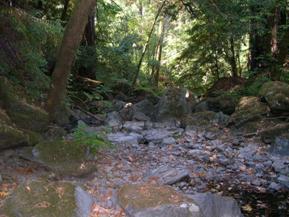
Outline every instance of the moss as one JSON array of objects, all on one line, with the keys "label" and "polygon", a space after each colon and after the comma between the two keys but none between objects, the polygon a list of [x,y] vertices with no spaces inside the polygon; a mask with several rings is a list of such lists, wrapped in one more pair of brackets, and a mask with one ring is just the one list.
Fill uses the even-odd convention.
[{"label": "moss", "polygon": [[37,155],[38,160],[50,167],[53,171],[59,175],[68,176],[72,175],[73,176],[82,176],[90,173],[95,170],[95,166],[91,163],[88,160],[87,146],[78,143],[73,141],[57,140],[58,141],[47,142],[38,144],[35,148]]},{"label": "moss", "polygon": [[10,148],[21,144],[27,144],[29,143],[29,139],[28,136],[23,133],[24,132],[16,128],[1,122],[0,123],[0,138],[1,140],[0,145],[0,149]]},{"label": "moss", "polygon": [[184,202],[192,202],[192,200],[182,195],[177,192],[172,188],[168,186],[157,186],[145,184],[146,185],[126,185],[121,188],[118,193],[118,200],[122,208],[126,208],[129,206],[135,209],[141,209],[150,208],[163,205],[176,204],[176,205],[180,204]]},{"label": "moss", "polygon": [[16,217],[20,216],[25,217],[39,216],[44,217],[76,217],[75,189],[73,185],[69,183],[62,182],[56,183],[49,183],[45,181],[35,181],[28,184],[24,184],[18,187],[14,193],[7,200],[4,205],[4,213],[10,217]]}]

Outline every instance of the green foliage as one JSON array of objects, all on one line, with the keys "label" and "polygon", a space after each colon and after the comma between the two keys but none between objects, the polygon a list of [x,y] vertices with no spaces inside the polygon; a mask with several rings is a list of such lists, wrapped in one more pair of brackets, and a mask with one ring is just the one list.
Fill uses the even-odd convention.
[{"label": "green foliage", "polygon": [[271,79],[261,76],[263,77],[258,77],[252,81],[249,81],[240,92],[241,92],[242,95],[251,96],[258,96],[258,94],[260,90],[264,83],[268,82]]},{"label": "green foliage", "polygon": [[88,131],[87,125],[83,123],[81,123],[81,125],[80,123],[75,131],[74,130],[73,137],[75,142],[81,144],[88,146],[91,152],[95,153],[96,152],[100,149],[107,148],[113,146],[108,141],[104,139],[104,135],[100,135],[95,132],[92,132]]},{"label": "green foliage", "polygon": [[1,73],[23,86],[26,87],[27,93],[35,99],[39,99],[49,88],[50,78],[46,75],[48,62],[55,58],[56,50],[62,35],[62,28],[58,22],[50,22],[41,20],[31,16],[23,11],[14,9],[9,9],[0,11],[0,18],[4,23],[5,27],[4,31],[0,33],[2,39],[1,42],[5,48],[0,52],[0,56],[3,56],[0,61],[1,69]]}]

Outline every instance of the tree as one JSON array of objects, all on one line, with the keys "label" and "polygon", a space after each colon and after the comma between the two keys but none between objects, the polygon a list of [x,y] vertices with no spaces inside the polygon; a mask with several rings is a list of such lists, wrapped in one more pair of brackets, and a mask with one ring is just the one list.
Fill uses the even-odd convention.
[{"label": "tree", "polygon": [[50,91],[48,97],[46,108],[49,114],[51,121],[57,121],[58,116],[63,112],[64,106],[64,102],[66,94],[66,89],[69,76],[72,67],[75,54],[79,45],[81,41],[88,18],[92,9],[95,4],[95,0],[80,0],[76,6],[70,18],[65,31],[60,49],[58,55],[55,67],[52,76],[52,83]]}]

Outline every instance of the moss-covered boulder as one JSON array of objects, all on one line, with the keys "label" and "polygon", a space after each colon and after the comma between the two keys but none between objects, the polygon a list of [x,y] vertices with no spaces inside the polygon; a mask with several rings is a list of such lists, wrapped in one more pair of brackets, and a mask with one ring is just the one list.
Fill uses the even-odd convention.
[{"label": "moss-covered boulder", "polygon": [[57,175],[64,176],[76,176],[78,177],[87,175],[94,171],[97,167],[90,161],[90,157],[89,155],[87,146],[73,141],[57,140],[58,141],[47,142],[41,143],[36,145],[33,152],[35,156],[36,160],[44,164],[52,169]]},{"label": "moss-covered boulder", "polygon": [[207,103],[209,110],[217,112],[223,112],[224,114],[231,115],[235,110],[235,108],[238,102],[238,98],[236,96],[224,94],[216,97],[210,97],[207,99]]},{"label": "moss-covered boulder", "polygon": [[49,122],[48,115],[45,111],[38,107],[33,105],[31,105],[22,100],[18,98],[10,82],[5,78],[0,76],[0,107],[4,109],[10,118],[12,122],[16,124],[18,128],[20,128],[37,132],[44,132],[47,130]]},{"label": "moss-covered boulder", "polygon": [[121,188],[118,193],[118,201],[120,205],[125,211],[128,216],[135,217],[202,217],[203,215],[198,205],[191,199],[177,192],[172,188],[168,186],[161,186],[146,184],[142,185],[126,185]]},{"label": "moss-covered boulder", "polygon": [[273,113],[288,112],[289,110],[289,84],[283,82],[277,81],[269,81],[264,84],[261,89],[259,93],[259,95],[265,99]]},{"label": "moss-covered boulder", "polygon": [[16,128],[0,121],[0,150],[10,148],[12,148],[16,146],[25,145],[29,144],[29,136],[24,133],[24,132]]},{"label": "moss-covered boulder", "polygon": [[258,97],[252,97],[254,96],[250,97],[242,97],[239,102],[235,112],[231,115],[230,122],[232,124],[237,127],[239,127],[245,123],[255,121],[261,119],[261,117],[269,112],[269,109],[265,103],[262,103]]},{"label": "moss-covered boulder", "polygon": [[194,103],[195,105],[194,99],[192,95],[188,90],[181,88],[170,88],[166,90],[164,94],[160,99],[157,105],[156,106],[156,119],[160,121],[167,119],[174,118],[180,118],[184,117],[184,116],[192,113],[192,107]]},{"label": "moss-covered boulder", "polygon": [[89,217],[90,209],[92,205],[92,200],[90,196],[79,187],[77,187],[70,183],[66,182],[56,182],[38,181],[34,181],[29,183],[20,185],[11,196],[7,198],[2,209],[5,216],[12,217],[81,217]]},{"label": "moss-covered boulder", "polygon": [[197,112],[187,116],[181,120],[181,123],[184,128],[191,129],[207,129],[211,127],[216,125],[216,124],[220,126],[226,126],[228,122],[229,118],[230,117],[226,115],[221,112],[217,113],[212,111],[204,111],[200,112]]}]

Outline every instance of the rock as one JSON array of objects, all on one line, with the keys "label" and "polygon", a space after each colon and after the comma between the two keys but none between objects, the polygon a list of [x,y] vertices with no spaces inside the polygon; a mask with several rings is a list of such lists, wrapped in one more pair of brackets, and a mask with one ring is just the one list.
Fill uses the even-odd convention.
[{"label": "rock", "polygon": [[33,150],[34,158],[37,161],[45,165],[58,175],[61,176],[71,176],[82,177],[87,175],[95,171],[96,167],[90,162],[91,158],[88,151],[88,147],[84,144],[77,143],[77,142],[61,140],[55,140],[57,141],[45,142],[37,144]]},{"label": "rock", "polygon": [[142,132],[144,130],[145,124],[143,121],[137,121],[139,122],[133,121],[128,121],[123,124],[123,129],[124,129],[130,132]]},{"label": "rock", "polygon": [[233,198],[228,197],[224,197],[209,193],[201,193],[193,195],[190,197],[197,203],[201,210],[204,216],[205,217],[243,217],[243,216],[237,203]]},{"label": "rock", "polygon": [[220,113],[216,113],[211,111],[206,111],[202,112],[197,112],[192,114],[192,115],[184,117],[181,122],[182,127],[186,128],[186,130],[197,129],[207,129],[207,128],[215,125],[216,124],[223,126],[223,124],[227,121],[224,119],[230,119],[225,115],[220,115]]},{"label": "rock", "polygon": [[107,135],[108,140],[113,143],[118,144],[126,144],[131,145],[138,144],[143,138],[143,136],[139,134],[135,133],[123,133],[120,132],[116,133],[112,133]]},{"label": "rock", "polygon": [[289,110],[289,85],[286,83],[278,81],[269,81],[264,84],[261,89],[259,93],[259,95],[265,99],[273,113],[288,112]]},{"label": "rock", "polygon": [[122,123],[121,118],[118,112],[115,111],[113,112],[108,113],[106,118],[105,123],[110,127],[114,128],[118,128],[120,127]]},{"label": "rock", "polygon": [[186,115],[191,114],[192,110],[192,106],[194,103],[193,97],[189,91],[185,89],[175,88],[170,88],[166,90],[164,94],[161,98],[159,102],[156,106],[156,120],[161,121],[170,118],[181,118],[185,116]]},{"label": "rock", "polygon": [[89,217],[90,211],[93,204],[93,200],[91,196],[79,187],[67,182],[60,182],[34,181],[27,184],[23,184],[19,186],[11,196],[5,201],[3,209],[5,215],[13,217],[15,216],[28,217],[36,216],[47,217],[55,216],[68,217]]},{"label": "rock", "polygon": [[170,185],[172,185],[181,181],[190,179],[190,173],[187,169],[181,168],[173,168],[165,165],[151,171],[147,177],[147,179],[149,179],[153,177],[158,179],[159,184]]},{"label": "rock", "polygon": [[268,107],[263,103],[256,97],[242,97],[239,102],[235,112],[232,114],[229,122],[237,127],[239,127],[248,122],[254,121],[260,119],[261,119],[262,115],[264,115],[268,113]]},{"label": "rock", "polygon": [[144,114],[146,118],[147,117],[150,117],[148,118],[153,119],[155,115],[155,106],[153,102],[152,103],[149,99],[145,99],[133,105],[133,106],[136,114],[135,113],[135,117],[136,115],[137,114]]},{"label": "rock", "polygon": [[171,145],[176,143],[176,140],[172,137],[166,137],[168,138],[164,138],[162,141],[162,145]]},{"label": "rock", "polygon": [[275,191],[279,191],[282,187],[278,184],[274,182],[272,182],[269,186],[269,188]]},{"label": "rock", "polygon": [[234,113],[237,102],[238,99],[236,97],[229,95],[224,94],[216,97],[210,97],[207,99],[207,103],[209,110],[216,112],[222,112],[225,114],[230,115],[233,113]]},{"label": "rock", "polygon": [[278,178],[278,182],[285,186],[287,188],[289,188],[289,177],[286,175],[280,175]]},{"label": "rock", "polygon": [[131,217],[203,217],[203,216],[199,208],[194,202],[193,200],[177,192],[172,188],[168,186],[162,186],[143,184],[145,185],[126,185],[121,188],[118,193],[118,201],[120,205],[125,211],[126,214]]},{"label": "rock", "polygon": [[285,133],[278,136],[276,137],[274,143],[275,144],[272,144],[270,149],[271,153],[285,156],[289,156],[289,133]]},{"label": "rock", "polygon": [[124,108],[124,107],[126,103],[122,101],[118,100],[114,100],[113,102],[113,106],[114,110],[118,112],[119,111]]},{"label": "rock", "polygon": [[143,113],[141,112],[135,111],[133,115],[133,118],[131,119],[138,121],[150,121],[151,119],[151,118],[147,116]]},{"label": "rock", "polygon": [[126,103],[123,109],[119,111],[120,116],[122,121],[131,121],[133,120],[133,116],[135,112],[134,108],[132,103]]},{"label": "rock", "polygon": [[208,111],[209,109],[207,101],[203,100],[205,101],[202,101],[198,103],[193,107],[193,111],[196,112],[201,112]]},{"label": "rock", "polygon": [[163,129],[159,128],[161,129],[155,129],[147,130],[143,132],[144,138],[147,142],[160,143],[166,138],[171,136],[172,134],[173,136],[173,133],[168,131],[169,130]]},{"label": "rock", "polygon": [[14,127],[1,122],[0,120],[0,150],[11,148],[22,145],[27,145],[30,143],[29,138],[29,136],[27,135],[22,131]]}]

